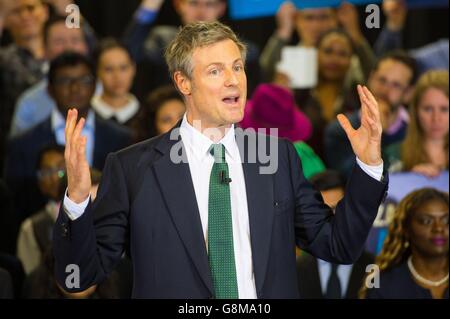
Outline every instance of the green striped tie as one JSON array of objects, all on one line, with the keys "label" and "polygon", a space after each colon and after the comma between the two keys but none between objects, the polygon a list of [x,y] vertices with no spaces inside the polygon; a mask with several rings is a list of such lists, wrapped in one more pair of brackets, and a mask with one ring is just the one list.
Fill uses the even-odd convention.
[{"label": "green striped tie", "polygon": [[228,166],[225,159],[225,147],[221,144],[213,144],[209,152],[214,156],[214,162],[210,177],[208,209],[208,247],[209,261],[215,292],[215,297],[221,299],[234,299],[238,298],[238,291],[235,262],[234,253],[232,219],[230,193],[230,187],[227,181],[229,177]]}]

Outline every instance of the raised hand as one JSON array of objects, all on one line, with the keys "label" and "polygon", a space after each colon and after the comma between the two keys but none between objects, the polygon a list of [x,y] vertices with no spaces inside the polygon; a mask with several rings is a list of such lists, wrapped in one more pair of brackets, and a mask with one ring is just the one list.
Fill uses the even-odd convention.
[{"label": "raised hand", "polygon": [[285,1],[280,7],[276,15],[277,27],[277,35],[282,39],[288,41],[291,39],[292,34],[295,27],[295,17],[297,9],[293,3],[289,1]]},{"label": "raised hand", "polygon": [[385,15],[387,20],[386,24],[388,28],[393,31],[398,31],[403,29],[406,20],[407,12],[407,8],[405,0],[383,0],[383,12]]},{"label": "raised hand", "polygon": [[90,169],[86,157],[86,148],[87,138],[81,135],[82,130],[86,120],[82,117],[77,123],[78,113],[76,109],[69,109],[67,117],[65,131],[66,144],[64,153],[67,173],[68,193],[69,198],[76,203],[80,203],[87,199],[90,193],[91,183]]},{"label": "raised hand", "polygon": [[353,150],[356,156],[365,164],[374,166],[382,164],[381,149],[381,142],[382,126],[378,104],[371,92],[364,86],[358,85],[358,92],[361,104],[361,124],[359,128],[355,130],[345,115],[341,114],[338,115],[338,120],[350,141]]}]

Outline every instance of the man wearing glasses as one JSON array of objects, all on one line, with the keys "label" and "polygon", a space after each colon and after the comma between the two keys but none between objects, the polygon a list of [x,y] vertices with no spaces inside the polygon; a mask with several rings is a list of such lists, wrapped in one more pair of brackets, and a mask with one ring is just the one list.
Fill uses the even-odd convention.
[{"label": "man wearing glasses", "polygon": [[89,166],[101,171],[108,153],[118,150],[129,145],[131,137],[128,131],[110,122],[101,119],[94,114],[90,102],[95,90],[96,82],[94,66],[87,57],[78,53],[68,52],[59,56],[51,62],[48,78],[48,91],[51,97],[55,100],[56,106],[49,117],[41,123],[23,134],[11,139],[5,166],[5,178],[15,197],[16,213],[20,222],[34,212],[41,208],[44,203],[42,196],[38,191],[35,171],[39,150],[45,145],[54,143],[65,146],[65,116],[69,107],[76,108],[87,120],[83,133],[91,139],[88,143],[86,154]]},{"label": "man wearing glasses", "polygon": [[[409,119],[407,110],[404,106],[408,101],[413,89],[413,85],[416,77],[416,67],[414,59],[410,57],[405,53],[400,51],[393,51],[380,58],[374,68],[369,77],[368,86],[371,91],[378,100],[381,113],[381,119],[383,127],[382,144],[384,150],[388,145],[400,142],[404,139]],[[325,156],[328,167],[338,170],[342,173],[348,175],[355,160],[351,147],[344,132],[337,121],[329,124],[325,132]],[[361,116],[360,112],[355,112],[348,117],[353,126],[359,126]]]}]

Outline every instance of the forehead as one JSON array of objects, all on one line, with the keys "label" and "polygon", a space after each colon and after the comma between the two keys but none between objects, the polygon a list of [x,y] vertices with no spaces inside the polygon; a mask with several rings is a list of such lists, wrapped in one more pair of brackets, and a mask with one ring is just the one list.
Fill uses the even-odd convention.
[{"label": "forehead", "polygon": [[236,43],[229,39],[228,39],[209,45],[196,48],[192,54],[192,61],[195,69],[195,65],[202,66],[206,66],[215,63],[229,64],[239,59],[243,59],[241,53]]},{"label": "forehead", "polygon": [[415,212],[415,215],[418,216],[424,215],[428,215],[436,217],[440,217],[445,216],[449,214],[449,208],[447,204],[441,200],[435,199],[433,199],[426,202],[419,206]]},{"label": "forehead", "polygon": [[433,87],[429,87],[422,95],[420,101],[421,103],[428,102],[434,102],[441,103],[448,106],[449,102],[449,98],[443,90],[438,88]]},{"label": "forehead", "polygon": [[41,160],[41,166],[59,165],[60,164],[64,162],[64,156],[62,152],[59,152],[55,150],[51,150],[44,153]]},{"label": "forehead", "polygon": [[39,5],[43,5],[42,1],[40,0],[15,0],[11,5],[13,9],[18,8],[24,6],[32,5],[34,6]]},{"label": "forehead", "polygon": [[351,45],[350,41],[347,37],[342,34],[336,33],[331,33],[327,35],[326,35],[321,42],[320,45],[321,46],[327,45],[327,46],[339,44],[337,45],[345,45],[349,47],[351,47]]},{"label": "forehead", "polygon": [[83,63],[78,63],[80,64],[72,65],[68,65],[60,67],[54,71],[57,76],[72,76],[76,75],[76,76],[88,74],[92,74],[88,66]]},{"label": "forehead", "polygon": [[83,32],[81,28],[70,28],[66,27],[65,21],[58,21],[50,26],[47,32],[47,33],[49,37],[54,36],[78,36],[82,37],[83,36]]}]

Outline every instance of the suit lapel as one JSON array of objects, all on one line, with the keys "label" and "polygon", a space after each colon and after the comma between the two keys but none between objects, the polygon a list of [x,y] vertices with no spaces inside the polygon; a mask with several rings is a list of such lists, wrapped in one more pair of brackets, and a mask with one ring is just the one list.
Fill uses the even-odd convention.
[{"label": "suit lapel", "polygon": [[272,175],[260,174],[260,165],[257,160],[255,164],[248,161],[246,151],[249,149],[248,142],[253,139],[247,139],[245,144],[238,141],[243,141],[240,130],[236,130],[236,134],[242,162],[246,189],[249,218],[251,243],[253,264],[257,293],[259,297],[262,290],[266,276],[267,269],[271,245],[272,228],[274,211],[273,210],[274,203],[273,190],[273,179]]},{"label": "suit lapel", "polygon": [[[182,140],[174,141],[169,139],[170,134],[166,134],[156,148],[164,155],[154,163],[153,169],[159,183],[164,199],[176,228],[185,246],[187,252],[190,256],[204,283],[211,293],[215,293],[214,292],[207,254],[196,197],[188,164],[186,159],[181,163],[175,163],[170,159],[171,147]],[[183,147],[182,154],[186,155],[183,144],[177,144]]]}]

